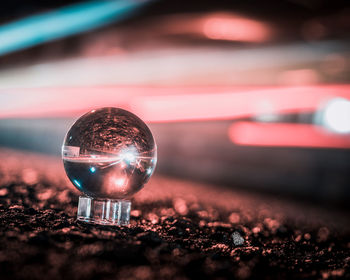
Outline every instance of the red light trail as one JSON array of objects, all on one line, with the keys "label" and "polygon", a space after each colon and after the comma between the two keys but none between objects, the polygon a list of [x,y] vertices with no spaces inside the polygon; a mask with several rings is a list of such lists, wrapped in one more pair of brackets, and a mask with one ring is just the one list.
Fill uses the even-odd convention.
[{"label": "red light trail", "polygon": [[335,148],[350,148],[350,135],[345,135],[333,134],[326,131],[319,127],[313,125],[307,124],[277,123],[266,123],[244,122],[237,122],[232,124],[229,130],[229,139],[235,144],[249,146],[283,147]]},{"label": "red light trail", "polygon": [[258,88],[254,87],[197,87],[98,87],[50,88],[8,89],[0,91],[1,102],[0,107],[0,118],[19,117],[60,117],[75,116],[80,113],[94,108],[106,106],[122,107],[133,112],[146,121],[155,123],[162,122],[187,121],[215,120],[234,119],[255,116],[261,114],[278,114],[315,111],[324,103],[332,98],[339,97],[350,99],[350,85],[318,85],[320,86]]}]

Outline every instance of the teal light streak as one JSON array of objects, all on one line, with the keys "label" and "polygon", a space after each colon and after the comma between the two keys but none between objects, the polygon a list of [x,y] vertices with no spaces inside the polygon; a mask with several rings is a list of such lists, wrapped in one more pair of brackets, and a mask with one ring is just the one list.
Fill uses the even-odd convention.
[{"label": "teal light streak", "polygon": [[47,13],[26,18],[4,25],[0,27],[0,55],[2,55],[46,42],[79,33],[99,27],[124,19],[146,3],[145,1],[129,0],[121,0],[117,1],[93,1],[69,6]]},{"label": "teal light streak", "polygon": [[73,180],[73,181],[77,187],[81,188],[81,184],[76,180]]}]

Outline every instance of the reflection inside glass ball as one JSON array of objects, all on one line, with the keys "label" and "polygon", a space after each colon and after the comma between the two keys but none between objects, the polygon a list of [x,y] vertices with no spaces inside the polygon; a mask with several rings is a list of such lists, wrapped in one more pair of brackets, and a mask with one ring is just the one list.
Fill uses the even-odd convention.
[{"label": "reflection inside glass ball", "polygon": [[66,135],[62,149],[62,155],[65,169],[68,176],[72,183],[81,191],[90,197],[116,199],[129,197],[141,189],[149,179],[156,165],[156,145],[152,135],[149,129],[144,122],[135,115],[127,111],[121,109],[108,107],[92,111],[84,115],[75,122]]}]

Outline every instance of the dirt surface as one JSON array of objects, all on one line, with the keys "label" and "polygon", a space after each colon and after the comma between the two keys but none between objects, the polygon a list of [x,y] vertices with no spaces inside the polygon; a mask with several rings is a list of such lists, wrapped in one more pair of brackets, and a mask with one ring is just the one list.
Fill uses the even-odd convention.
[{"label": "dirt surface", "polygon": [[263,279],[293,279],[297,278],[316,279],[349,278],[350,247],[348,213],[285,200],[281,198],[259,195],[241,191],[233,191],[217,187],[162,177],[156,174],[147,186],[134,198],[131,225],[126,227],[115,227],[93,226],[77,222],[75,218],[78,195],[65,176],[60,159],[8,150],[0,149],[2,159],[0,165],[0,279],[234,279],[258,278]]}]

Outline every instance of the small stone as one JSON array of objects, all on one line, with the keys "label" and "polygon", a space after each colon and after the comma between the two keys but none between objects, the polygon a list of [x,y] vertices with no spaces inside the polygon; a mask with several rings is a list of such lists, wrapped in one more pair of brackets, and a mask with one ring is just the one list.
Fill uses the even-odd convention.
[{"label": "small stone", "polygon": [[159,217],[154,213],[149,213],[147,216],[151,223],[153,224],[157,224],[159,221]]},{"label": "small stone", "polygon": [[327,227],[321,227],[318,232],[317,237],[317,242],[324,242],[328,239],[330,231],[329,233],[329,231]]},{"label": "small stone", "polygon": [[0,196],[6,196],[8,194],[8,190],[5,188],[1,189],[0,190]]},{"label": "small stone", "polygon": [[31,185],[37,183],[38,179],[38,177],[37,173],[34,169],[30,168],[27,168],[22,171],[22,178],[25,183]]},{"label": "small stone", "polygon": [[177,212],[181,215],[186,215],[188,212],[188,208],[185,200],[180,198],[177,198],[176,200],[175,198],[173,202],[175,211]]},{"label": "small stone", "polygon": [[311,235],[309,233],[305,233],[304,236],[305,241],[306,240],[310,240],[311,239]]},{"label": "small stone", "polygon": [[240,218],[239,214],[238,214],[234,212],[230,214],[229,219],[230,222],[236,224],[240,222]]},{"label": "small stone", "polygon": [[244,244],[244,239],[240,234],[238,231],[235,231],[232,235],[233,242],[235,246],[240,246]]},{"label": "small stone", "polygon": [[258,234],[261,230],[262,229],[258,226],[257,226],[253,228],[252,231],[254,234]]},{"label": "small stone", "polygon": [[131,216],[136,218],[141,216],[141,211],[139,210],[132,210],[130,214]]}]

